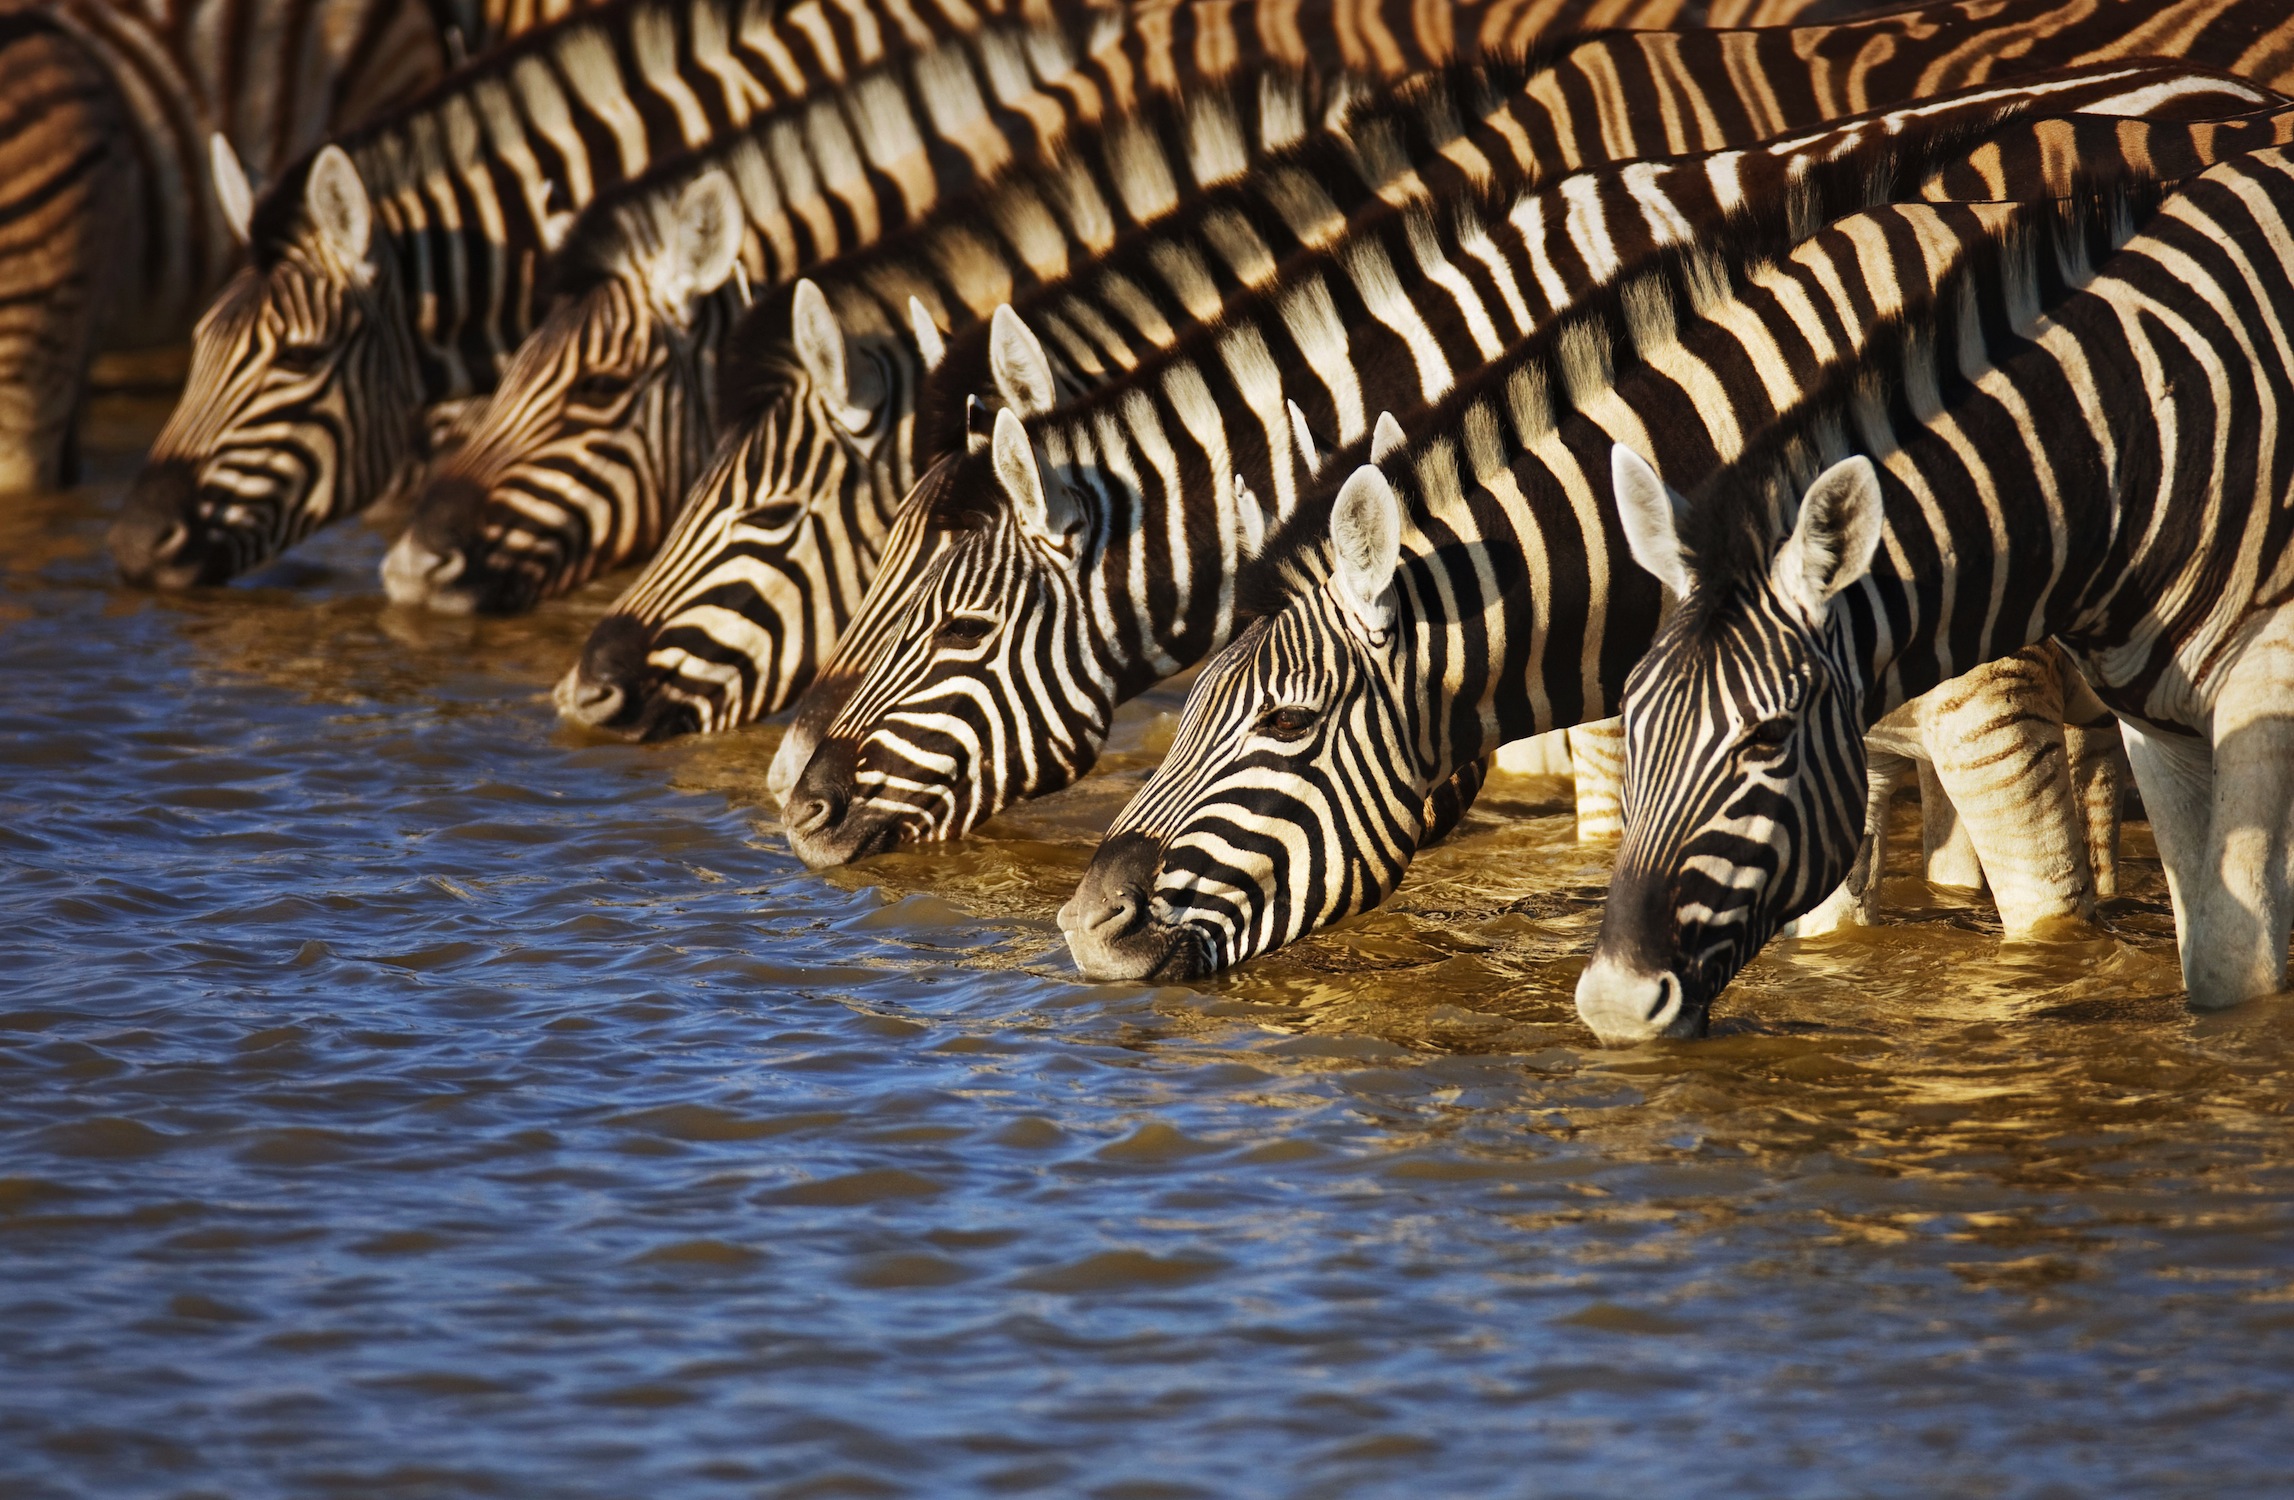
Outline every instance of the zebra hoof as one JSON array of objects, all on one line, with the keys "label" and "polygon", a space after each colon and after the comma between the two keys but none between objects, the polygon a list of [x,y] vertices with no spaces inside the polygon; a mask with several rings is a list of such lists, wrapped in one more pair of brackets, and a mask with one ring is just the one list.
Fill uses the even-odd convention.
[{"label": "zebra hoof", "polygon": [[1575,990],[1576,1005],[1582,1020],[1604,1044],[1627,1045],[1669,1036],[1695,1036],[1702,1031],[1702,1017],[1686,1012],[1684,986],[1672,972],[1644,973],[1598,954],[1581,975]]}]

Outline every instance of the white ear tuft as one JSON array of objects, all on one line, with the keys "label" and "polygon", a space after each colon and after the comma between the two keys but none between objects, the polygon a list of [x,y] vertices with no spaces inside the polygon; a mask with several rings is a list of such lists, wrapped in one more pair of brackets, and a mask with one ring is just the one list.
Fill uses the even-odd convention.
[{"label": "white ear tuft", "polygon": [[1677,530],[1683,510],[1679,500],[1645,459],[1621,442],[1612,449],[1612,486],[1624,533],[1634,560],[1677,599],[1686,597],[1690,581]]},{"label": "white ear tuft", "polygon": [[1294,400],[1286,402],[1291,428],[1303,465],[1310,475],[1318,473],[1321,463],[1306,417]]},{"label": "white ear tuft", "polygon": [[252,191],[243,167],[228,139],[218,131],[210,136],[210,166],[215,190],[225,224],[234,239],[243,246],[251,242]]},{"label": "white ear tuft", "polygon": [[1821,474],[1803,497],[1795,528],[1772,564],[1772,578],[1779,591],[1798,608],[1812,627],[1823,623],[1831,598],[1867,574],[1884,528],[1884,500],[1876,469],[1868,458],[1858,455],[1837,463]]},{"label": "white ear tuft", "polygon": [[740,300],[744,309],[752,307],[754,300],[753,289],[744,262],[736,255],[733,264],[733,275],[736,282]]},{"label": "white ear tuft", "polygon": [[796,284],[792,294],[792,335],[798,358],[818,391],[830,404],[840,407],[847,403],[847,343],[824,294],[812,278],[802,278]]},{"label": "white ear tuft", "polygon": [[926,372],[935,371],[945,357],[946,349],[944,338],[932,316],[918,297],[911,295],[907,304],[912,335]]},{"label": "white ear tuft", "polygon": [[1384,473],[1374,465],[1364,465],[1348,478],[1337,495],[1332,512],[1331,535],[1336,566],[1333,586],[1338,597],[1376,645],[1392,622],[1392,605],[1387,599],[1399,561],[1401,518],[1399,500]]},{"label": "white ear tuft", "polygon": [[715,291],[731,278],[741,253],[747,218],[737,190],[725,172],[711,169],[690,183],[678,197],[664,287],[671,305],[682,311],[689,309],[693,299]]},{"label": "white ear tuft", "polygon": [[373,274],[367,259],[372,230],[372,206],[355,164],[339,145],[330,144],[321,149],[308,172],[305,196],[305,212],[332,257],[354,281],[362,282]]},{"label": "white ear tuft", "polygon": [[992,441],[991,463],[998,482],[1014,510],[1023,531],[1056,546],[1063,546],[1075,520],[1063,489],[1055,493],[1044,483],[1031,441],[1020,418],[1009,407],[997,412]]},{"label": "white ear tuft", "polygon": [[1050,363],[1034,333],[1007,303],[999,305],[992,316],[990,336],[990,362],[992,378],[1008,407],[1023,417],[1041,414],[1056,405],[1056,387]]},{"label": "white ear tuft", "polygon": [[1390,411],[1382,411],[1374,425],[1371,442],[1370,459],[1372,463],[1380,463],[1393,453],[1405,445],[1406,439],[1397,420]]}]

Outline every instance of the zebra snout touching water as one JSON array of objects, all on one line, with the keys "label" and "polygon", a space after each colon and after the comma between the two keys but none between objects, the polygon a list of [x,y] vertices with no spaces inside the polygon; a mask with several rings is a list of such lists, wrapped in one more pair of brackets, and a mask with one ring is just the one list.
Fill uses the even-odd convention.
[{"label": "zebra snout touching water", "polygon": [[1611,904],[1579,997],[1590,1025],[1619,1041],[1702,1024],[1715,996],[1781,924],[1814,904],[1851,856],[1862,827],[1863,725],[1954,671],[2053,634],[2125,728],[2129,756],[2165,864],[2189,1003],[2207,1009],[2282,990],[2294,903],[2294,631],[2282,583],[2294,537],[2278,416],[2294,397],[2294,373],[2273,354],[2294,314],[2294,269],[2282,252],[2294,227],[2294,159],[2271,149],[2225,161],[2189,185],[2069,295],[2045,300],[2017,287],[1999,316],[1935,319],[1676,506],[1638,459],[1620,452],[1618,470],[1641,469],[1633,556],[1676,582],[1685,598],[1626,688],[1628,829],[1617,877],[1642,899]]}]

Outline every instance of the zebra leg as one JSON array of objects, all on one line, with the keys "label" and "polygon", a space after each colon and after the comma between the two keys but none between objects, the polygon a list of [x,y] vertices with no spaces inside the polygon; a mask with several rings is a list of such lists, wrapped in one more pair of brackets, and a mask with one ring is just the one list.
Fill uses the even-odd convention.
[{"label": "zebra leg", "polygon": [[2114,898],[2119,892],[2118,861],[2127,766],[2119,725],[2061,647],[2053,647],[2062,669],[2065,722],[2065,743],[2075,801],[2082,820],[2094,890],[2098,899]]},{"label": "zebra leg", "polygon": [[1581,843],[1619,838],[1623,830],[1621,794],[1624,748],[1622,718],[1612,718],[1575,726],[1567,731],[1569,753],[1575,780],[1577,835]]},{"label": "zebra leg", "polygon": [[1916,764],[1922,812],[1923,876],[1927,883],[1952,889],[1980,891],[1985,887],[1983,869],[1967,827],[1937,775],[1933,764],[1923,756]]},{"label": "zebra leg", "polygon": [[1894,795],[1919,764],[1913,758],[1872,745],[1867,752],[1867,812],[1865,834],[1854,863],[1838,888],[1814,909],[1799,918],[1780,935],[1804,938],[1828,934],[1848,927],[1877,925],[1880,886],[1885,873],[1888,812]]},{"label": "zebra leg", "polygon": [[[2294,882],[2294,609],[2282,609],[2258,630],[2226,672],[2214,696],[2210,778],[2188,777],[2163,821],[2137,758],[2138,775],[2172,884],[2181,868],[2177,902],[2178,938],[2188,999],[2195,1008],[2214,1009],[2283,990]],[[2194,814],[2205,818],[2203,843],[2184,837]],[[2162,735],[2142,738],[2150,759],[2159,760]],[[2130,752],[2139,737],[2129,729]]]},{"label": "zebra leg", "polygon": [[1917,716],[1936,780],[1966,826],[2008,935],[2022,935],[2050,919],[2092,916],[2093,892],[2083,828],[2074,805],[2064,740],[2061,690],[2052,659],[2042,650],[2027,649],[1974,670],[1922,698]]}]

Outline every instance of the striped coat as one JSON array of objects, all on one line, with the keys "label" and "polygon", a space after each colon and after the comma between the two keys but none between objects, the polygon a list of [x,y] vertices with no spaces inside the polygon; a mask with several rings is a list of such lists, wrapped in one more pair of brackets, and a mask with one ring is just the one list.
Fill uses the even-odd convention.
[{"label": "striped coat", "polygon": [[[1511,348],[1581,296],[1747,203],[1787,203],[1789,181],[1831,146],[1792,141],[1680,164],[1648,164],[1585,174],[1478,213],[1394,207],[1370,216],[1219,323],[1090,398],[999,429],[996,450],[949,463],[933,479],[935,511],[960,537],[837,717],[786,811],[793,845],[808,858],[830,863],[899,839],[958,834],[1012,799],[1059,787],[1088,766],[1116,704],[1220,645],[1238,623],[1237,569],[1293,516],[1325,453],[1362,443],[1379,411],[1412,412],[1446,397],[1460,373],[1504,367]],[[1883,139],[1911,126],[1932,150],[1952,119],[1989,121],[2001,99],[1981,93],[1863,127]],[[940,639],[952,618],[983,621],[988,639]],[[2209,79],[2202,84],[2250,104],[2261,96],[2251,86]],[[1848,129],[1830,143],[1852,153],[1860,133]],[[2149,89],[2123,76],[2092,87]]]}]

